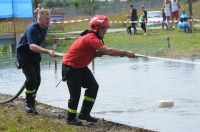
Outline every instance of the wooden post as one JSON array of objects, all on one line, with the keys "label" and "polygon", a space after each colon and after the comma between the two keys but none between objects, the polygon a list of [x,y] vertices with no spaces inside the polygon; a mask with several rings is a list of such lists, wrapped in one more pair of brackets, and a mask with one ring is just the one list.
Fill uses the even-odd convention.
[{"label": "wooden post", "polygon": [[190,21],[190,29],[193,33],[193,28],[194,30],[193,25],[193,19],[192,6],[192,0],[188,0],[189,6],[189,16],[190,16],[192,21]]},{"label": "wooden post", "polygon": [[169,49],[170,47],[170,42],[169,37],[165,38],[167,39],[167,43]]}]

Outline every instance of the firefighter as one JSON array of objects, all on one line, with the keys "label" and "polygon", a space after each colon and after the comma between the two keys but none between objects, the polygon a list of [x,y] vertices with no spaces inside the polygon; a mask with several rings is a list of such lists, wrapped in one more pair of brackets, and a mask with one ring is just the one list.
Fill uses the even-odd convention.
[{"label": "firefighter", "polygon": [[42,53],[47,54],[52,57],[54,56],[54,52],[51,50],[46,49],[41,47],[41,45],[46,35],[50,21],[50,13],[48,10],[44,9],[39,12],[38,17],[38,21],[33,23],[27,27],[20,41],[17,45],[17,56],[18,64],[20,65],[16,66],[20,69],[22,68],[22,70],[26,78],[25,83],[25,90],[26,98],[25,107],[25,111],[28,113],[38,114],[35,103],[36,103],[35,100],[39,86],[41,81],[40,68],[41,55],[39,54]]},{"label": "firefighter", "polygon": [[[89,63],[97,56],[107,55],[114,56],[126,56],[130,58],[134,58],[135,54],[131,51],[120,50],[107,47],[103,41],[104,36],[108,28],[110,27],[108,18],[103,15],[97,15],[92,17],[89,23],[89,30],[85,30],[81,35],[71,46],[64,56],[62,60],[62,75],[63,81],[66,81],[70,95],[70,99],[68,101],[67,119],[67,123],[71,125],[82,125],[81,119],[86,121],[95,123],[99,120],[96,118],[91,116],[90,113],[92,109],[96,99],[99,86],[91,71],[88,67]],[[79,112],[78,118],[76,117],[77,113],[77,109],[81,93],[81,87],[85,88],[84,98],[80,113]]]}]

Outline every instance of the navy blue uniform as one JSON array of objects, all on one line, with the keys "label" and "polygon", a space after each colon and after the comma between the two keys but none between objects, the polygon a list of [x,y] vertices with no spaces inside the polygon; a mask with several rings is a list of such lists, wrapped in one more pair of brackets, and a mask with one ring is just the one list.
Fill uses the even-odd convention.
[{"label": "navy blue uniform", "polygon": [[20,60],[30,60],[36,62],[40,62],[41,60],[41,58],[40,53],[37,53],[30,50],[29,45],[30,44],[38,44],[36,45],[41,46],[41,44],[44,40],[47,33],[47,29],[49,28],[41,28],[37,22],[36,22],[32,23],[32,24],[28,26],[23,35],[18,45],[17,46],[17,59]]}]

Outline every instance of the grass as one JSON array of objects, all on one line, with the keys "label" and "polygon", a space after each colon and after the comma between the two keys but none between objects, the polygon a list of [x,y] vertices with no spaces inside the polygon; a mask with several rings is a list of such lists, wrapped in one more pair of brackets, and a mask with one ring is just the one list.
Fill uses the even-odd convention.
[{"label": "grass", "polygon": [[25,113],[17,111],[14,107],[5,108],[1,107],[0,112],[0,131],[17,132],[28,132],[26,131],[36,132],[40,131],[41,132],[55,132],[57,131],[62,132],[66,131],[73,132],[77,130],[73,127],[68,126],[57,123],[47,118],[42,118],[39,116],[35,116],[29,115]]},{"label": "grass", "polygon": [[[131,50],[136,52],[137,53],[138,53],[157,56],[175,56],[179,57],[183,56],[188,57],[193,55],[194,54],[190,51],[195,49],[200,48],[199,44],[198,46],[200,39],[196,36],[200,35],[200,34],[198,33],[199,29],[196,29],[194,38],[192,34],[187,34],[183,32],[184,31],[177,28],[176,29],[172,29],[165,31],[166,30],[156,29],[152,29],[148,30],[148,36],[143,37],[143,31],[139,31],[138,34],[140,35],[132,36],[126,36],[122,34],[115,34],[113,39],[109,36],[106,40],[105,38],[105,42],[111,43],[111,45],[113,45],[112,41],[115,40],[115,44],[118,44],[118,47],[122,48],[126,50]],[[168,44],[167,37],[169,37],[170,43],[170,48],[168,48]],[[125,39],[120,39],[120,37],[122,37]]]},{"label": "grass", "polygon": [[[193,33],[187,34],[181,29],[177,28],[172,28],[168,30],[154,29],[148,29],[148,34],[147,36],[143,36],[144,32],[141,30],[137,31],[137,34],[133,35],[126,35],[126,32],[107,33],[105,36],[104,40],[105,44],[109,47],[125,50],[128,50],[133,51],[136,53],[151,55],[157,56],[176,57],[200,57],[199,53],[200,49],[200,38],[197,36],[200,36],[200,27],[196,27],[198,28],[195,28]],[[72,41],[65,41],[61,40],[59,41],[58,42],[58,51],[61,52],[66,52],[71,44],[74,42]],[[47,44],[48,43],[52,43],[52,36],[48,36]],[[71,37],[75,35],[70,36],[70,35],[60,35],[57,37]],[[168,44],[167,37],[169,37],[170,47],[171,48],[168,48]]]}]

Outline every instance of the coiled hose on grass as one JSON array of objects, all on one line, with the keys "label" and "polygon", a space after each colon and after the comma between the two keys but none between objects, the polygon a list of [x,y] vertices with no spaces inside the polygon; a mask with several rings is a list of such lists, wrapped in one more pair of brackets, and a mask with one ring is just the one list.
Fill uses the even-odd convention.
[{"label": "coiled hose on grass", "polygon": [[14,100],[22,93],[25,88],[25,84],[23,84],[23,85],[17,93],[16,95],[9,99],[8,100],[0,101],[0,104],[5,104],[10,102]]}]

